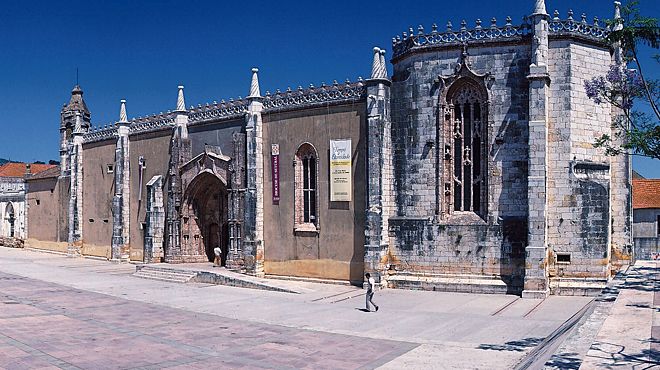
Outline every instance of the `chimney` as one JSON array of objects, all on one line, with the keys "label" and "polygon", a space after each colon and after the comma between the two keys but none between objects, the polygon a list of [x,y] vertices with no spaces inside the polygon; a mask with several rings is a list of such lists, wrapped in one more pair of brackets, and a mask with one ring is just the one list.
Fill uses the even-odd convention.
[{"label": "chimney", "polygon": [[31,165],[30,163],[26,163],[25,168],[26,168],[25,173],[25,177],[30,177],[31,175]]}]

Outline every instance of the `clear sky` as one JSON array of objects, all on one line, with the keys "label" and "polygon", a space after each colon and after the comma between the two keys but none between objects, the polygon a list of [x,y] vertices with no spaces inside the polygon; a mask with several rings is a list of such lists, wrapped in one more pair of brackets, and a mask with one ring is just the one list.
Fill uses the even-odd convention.
[{"label": "clear sky", "polygon": [[[176,85],[184,84],[187,106],[248,95],[251,67],[260,67],[261,91],[291,88],[369,76],[373,46],[385,47],[391,57],[391,37],[420,24],[428,30],[435,21],[442,30],[450,19],[456,29],[464,18],[471,28],[478,17],[487,25],[493,16],[501,26],[509,14],[518,25],[522,16],[531,13],[535,0],[393,1],[346,1],[342,0],[298,2],[286,1],[155,1],[117,0],[109,1],[5,1],[0,8],[0,123],[0,157],[23,161],[59,159],[59,113],[76,81],[76,71],[95,125],[111,123],[118,119],[119,99],[126,98],[129,117],[146,115],[175,108]],[[550,14],[557,8],[563,20],[572,8],[577,19],[584,11],[591,23],[593,17],[612,18],[613,2],[609,0],[545,0]],[[635,168],[646,177],[660,178],[660,161],[635,160]],[[660,0],[642,0],[641,8],[644,14],[660,18]],[[660,79],[660,67],[648,56],[645,73]]]}]

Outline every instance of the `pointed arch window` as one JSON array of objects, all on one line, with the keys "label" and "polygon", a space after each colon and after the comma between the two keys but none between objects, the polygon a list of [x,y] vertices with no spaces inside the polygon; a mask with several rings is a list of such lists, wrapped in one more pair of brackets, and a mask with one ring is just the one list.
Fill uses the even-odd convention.
[{"label": "pointed arch window", "polygon": [[314,146],[309,143],[304,143],[299,146],[294,159],[295,173],[294,185],[295,191],[295,209],[295,229],[298,231],[317,231],[318,223],[318,196],[317,185],[318,163],[318,155]]},{"label": "pointed arch window", "polygon": [[486,146],[488,106],[486,95],[478,82],[465,78],[455,82],[448,91],[446,104],[444,108],[444,136],[445,140],[444,173],[445,214],[460,212],[473,212],[485,219],[487,203],[487,169]]}]

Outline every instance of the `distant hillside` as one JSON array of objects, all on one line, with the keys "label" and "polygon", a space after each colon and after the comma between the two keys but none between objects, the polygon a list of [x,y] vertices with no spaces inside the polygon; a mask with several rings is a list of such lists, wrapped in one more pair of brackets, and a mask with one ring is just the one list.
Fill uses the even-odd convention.
[{"label": "distant hillside", "polygon": [[[11,162],[17,162],[15,161],[9,160],[4,158],[0,158],[0,165],[2,165]],[[53,165],[58,165],[61,163],[58,161],[54,160],[50,160],[49,159],[48,164]],[[35,161],[34,164],[45,164],[45,162],[41,161]]]}]

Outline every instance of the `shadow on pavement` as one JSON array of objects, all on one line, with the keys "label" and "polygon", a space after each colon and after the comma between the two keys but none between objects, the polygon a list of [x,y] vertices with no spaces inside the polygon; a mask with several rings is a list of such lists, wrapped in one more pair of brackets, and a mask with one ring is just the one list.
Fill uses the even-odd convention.
[{"label": "shadow on pavement", "polygon": [[544,340],[544,338],[526,338],[521,340],[511,341],[507,342],[502,345],[500,344],[481,344],[476,348],[485,350],[508,351],[514,351],[521,352],[528,348],[534,347]]},{"label": "shadow on pavement", "polygon": [[582,363],[582,359],[578,356],[581,356],[577,353],[569,352],[571,353],[563,353],[552,356],[549,361],[545,362],[545,368],[568,369],[579,369]]},{"label": "shadow on pavement", "polygon": [[593,363],[593,359],[602,359],[594,364],[599,367],[625,366],[629,366],[633,368],[641,368],[645,369],[660,365],[660,351],[652,349],[644,350],[639,353],[628,354],[624,352],[626,347],[618,344],[603,342],[596,342],[591,345],[590,353],[597,352],[594,354],[587,354],[587,357],[591,357]]}]

